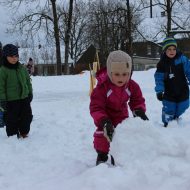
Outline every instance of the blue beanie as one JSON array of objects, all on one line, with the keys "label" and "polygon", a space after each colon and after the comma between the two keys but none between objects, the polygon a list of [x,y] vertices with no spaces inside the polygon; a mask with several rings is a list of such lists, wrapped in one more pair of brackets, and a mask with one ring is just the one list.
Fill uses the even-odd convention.
[{"label": "blue beanie", "polygon": [[18,56],[18,47],[12,44],[8,44],[4,46],[2,52],[2,53],[4,57],[11,56]]},{"label": "blue beanie", "polygon": [[164,39],[162,43],[162,50],[165,51],[166,51],[166,49],[170,46],[175,46],[177,49],[177,43],[175,39],[171,37],[168,37]]}]

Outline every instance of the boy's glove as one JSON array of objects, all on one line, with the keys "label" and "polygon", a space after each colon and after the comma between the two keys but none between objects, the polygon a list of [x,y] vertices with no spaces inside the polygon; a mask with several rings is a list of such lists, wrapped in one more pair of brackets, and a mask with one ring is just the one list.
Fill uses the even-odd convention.
[{"label": "boy's glove", "polygon": [[138,110],[134,110],[133,113],[134,117],[139,117],[143,120],[149,120],[144,111],[140,109],[136,109]]},{"label": "boy's glove", "polygon": [[3,128],[5,124],[4,121],[4,113],[6,109],[6,101],[1,101],[0,104],[0,128]]},{"label": "boy's glove", "polygon": [[160,101],[164,100],[163,99],[163,97],[164,93],[162,92],[160,92],[155,95],[157,95],[157,99]]},{"label": "boy's glove", "polygon": [[28,97],[29,102],[31,102],[33,99],[33,94],[29,94]]},{"label": "boy's glove", "polygon": [[0,101],[0,107],[1,111],[5,112],[7,108],[7,102],[5,101]]},{"label": "boy's glove", "polygon": [[0,107],[0,128],[3,128],[5,124],[4,123],[4,113],[1,109]]},{"label": "boy's glove", "polygon": [[113,126],[111,121],[108,119],[102,121],[102,125],[104,133],[104,136],[107,138],[108,142],[111,142],[113,138],[114,132],[114,126]]}]

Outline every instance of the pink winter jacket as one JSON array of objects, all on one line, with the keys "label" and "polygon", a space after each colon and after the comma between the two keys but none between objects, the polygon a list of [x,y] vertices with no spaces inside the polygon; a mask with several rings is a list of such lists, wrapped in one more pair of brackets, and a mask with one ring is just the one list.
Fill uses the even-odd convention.
[{"label": "pink winter jacket", "polygon": [[96,87],[93,91],[91,95],[90,109],[90,113],[93,119],[95,124],[98,128],[98,130],[102,130],[101,122],[105,119],[110,119],[115,127],[124,120],[124,119],[129,117],[128,108],[128,104],[129,106],[132,112],[133,111],[137,109],[141,109],[144,111],[146,111],[145,103],[145,99],[143,98],[141,90],[138,84],[134,81],[130,79],[128,83],[124,86],[122,87],[118,87],[112,83],[107,75],[107,73],[105,69],[99,71],[96,76],[98,83]]}]

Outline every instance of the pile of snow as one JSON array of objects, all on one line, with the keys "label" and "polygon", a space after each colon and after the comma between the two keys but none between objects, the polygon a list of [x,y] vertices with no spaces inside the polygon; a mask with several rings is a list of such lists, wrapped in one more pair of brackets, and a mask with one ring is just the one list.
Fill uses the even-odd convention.
[{"label": "pile of snow", "polygon": [[96,153],[93,148],[93,133],[95,129],[93,121],[89,113],[89,73],[73,76],[39,77],[33,77],[34,99],[32,103],[34,118],[31,128],[30,136],[26,139],[18,139],[15,137],[6,138],[5,129],[0,129],[0,190],[19,190],[23,189],[32,190],[96,190],[100,189],[107,190],[169,190],[188,190],[190,187],[190,144],[189,109],[183,116],[179,123],[175,121],[170,124],[168,128],[162,127],[161,118],[161,111],[162,105],[156,98],[154,90],[154,80],[153,75],[156,70],[152,70],[140,72],[134,72],[133,77],[141,86],[147,105],[147,114],[150,120],[148,121],[143,121],[138,118],[133,118],[130,113],[130,118],[124,121],[117,127],[115,135],[111,144],[111,149],[110,153],[114,156],[116,163],[115,167],[105,164],[101,164],[95,167]]}]

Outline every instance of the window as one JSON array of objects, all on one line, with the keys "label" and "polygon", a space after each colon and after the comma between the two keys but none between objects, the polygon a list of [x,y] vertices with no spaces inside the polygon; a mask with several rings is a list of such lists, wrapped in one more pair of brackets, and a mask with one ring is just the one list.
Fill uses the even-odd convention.
[{"label": "window", "polygon": [[161,17],[165,17],[166,15],[166,11],[162,11],[161,13]]},{"label": "window", "polygon": [[147,55],[151,55],[151,45],[147,45]]}]

